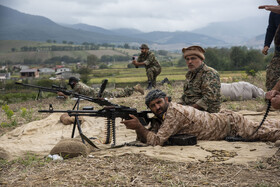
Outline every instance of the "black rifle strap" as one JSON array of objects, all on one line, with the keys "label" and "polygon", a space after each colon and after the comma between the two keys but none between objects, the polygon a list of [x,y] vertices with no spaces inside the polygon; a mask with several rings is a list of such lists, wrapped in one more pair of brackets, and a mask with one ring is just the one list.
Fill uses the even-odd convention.
[{"label": "black rifle strap", "polygon": [[271,105],[271,101],[269,99],[268,101],[267,108],[263,118],[260,124],[257,128],[255,132],[250,136],[253,136],[256,132],[257,134],[257,132],[259,129],[263,124],[266,119],[266,117],[267,117],[270,110]]},{"label": "black rifle strap", "polygon": [[82,138],[84,140],[92,146],[98,149],[99,149],[93,142],[82,133],[80,133],[80,135]]}]

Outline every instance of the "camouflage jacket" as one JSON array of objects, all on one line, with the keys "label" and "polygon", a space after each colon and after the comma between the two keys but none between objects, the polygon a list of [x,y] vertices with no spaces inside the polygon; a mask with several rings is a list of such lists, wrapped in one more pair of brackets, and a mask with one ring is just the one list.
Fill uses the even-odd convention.
[{"label": "camouflage jacket", "polygon": [[95,98],[99,97],[98,96],[99,90],[99,88],[92,88],[81,82],[78,82],[73,89],[76,92],[83,95],[89,96]]},{"label": "camouflage jacket", "polygon": [[191,105],[196,104],[198,105],[206,111],[210,112],[212,113],[217,112],[220,110],[221,98],[220,90],[221,88],[220,77],[217,71],[203,63],[200,67],[193,72],[189,71],[188,71],[186,75],[186,79],[184,84],[184,88],[182,98],[182,104],[187,105]]},{"label": "camouflage jacket", "polygon": [[259,125],[259,123],[247,119],[242,115],[232,111],[226,110],[222,111],[218,113],[210,113],[203,111],[198,110],[193,107],[188,106],[184,106],[173,102],[170,102],[166,113],[164,119],[153,118],[147,136],[146,143],[149,145],[163,145],[167,141],[170,136],[178,134],[185,134],[192,135],[196,136],[198,140],[222,140],[229,136],[240,136],[247,139],[251,140],[258,139],[262,141],[270,141],[274,142],[280,138],[280,121],[274,120],[267,120],[263,125],[258,131],[258,133],[253,134]]},{"label": "camouflage jacket", "polygon": [[[99,88],[94,88],[90,87],[85,84],[81,82],[78,82],[75,86],[73,90],[78,93],[84,95],[95,98],[97,98],[100,90]],[[125,87],[127,88],[119,88],[112,90],[109,91],[105,90],[104,91],[102,95],[102,97],[110,97],[108,98],[117,97],[127,97],[133,94],[133,88]]]},{"label": "camouflage jacket", "polygon": [[152,68],[156,70],[157,71],[161,71],[161,67],[159,63],[156,59],[154,54],[152,52],[148,51],[147,54],[141,53],[138,58],[137,61],[140,62],[144,62],[145,64],[145,66],[146,70]]}]

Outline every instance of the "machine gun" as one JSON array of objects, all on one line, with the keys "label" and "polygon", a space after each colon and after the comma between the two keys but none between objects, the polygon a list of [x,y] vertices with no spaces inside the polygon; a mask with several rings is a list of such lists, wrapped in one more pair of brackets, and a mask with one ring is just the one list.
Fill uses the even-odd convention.
[{"label": "machine gun", "polygon": [[35,88],[39,90],[36,99],[37,99],[37,101],[40,96],[42,91],[56,93],[61,92],[68,96],[70,96],[74,97],[78,99],[76,103],[73,108],[73,111],[77,105],[77,110],[78,108],[80,99],[81,99],[96,103],[101,106],[112,106],[116,105],[103,98],[101,98],[102,94],[106,87],[106,85],[108,81],[107,79],[104,79],[100,88],[100,90],[98,94],[98,98],[94,98],[84,95],[76,93],[72,91],[68,90],[64,87],[54,85],[53,84],[51,88],[38,86],[34,85],[21,83],[19,82],[15,82],[15,84],[28,87]]},{"label": "machine gun", "polygon": [[75,120],[72,132],[72,139],[74,136],[76,125],[83,142],[85,140],[91,145],[95,147],[96,147],[82,132],[80,125],[80,123],[78,117],[81,116],[103,117],[105,117],[107,122],[106,132],[106,139],[104,143],[106,144],[110,143],[111,132],[112,130],[112,136],[113,142],[110,147],[114,147],[116,143],[115,121],[117,117],[124,119],[130,119],[132,118],[128,115],[131,114],[138,118],[142,125],[146,125],[150,122],[150,118],[148,117],[148,113],[153,113],[150,111],[145,111],[137,112],[136,108],[131,108],[126,106],[118,105],[105,106],[103,109],[97,110],[93,110],[93,107],[86,107],[82,109],[84,110],[54,110],[51,104],[50,103],[49,110],[40,110],[37,112],[54,113],[68,113],[69,116],[75,116]]}]

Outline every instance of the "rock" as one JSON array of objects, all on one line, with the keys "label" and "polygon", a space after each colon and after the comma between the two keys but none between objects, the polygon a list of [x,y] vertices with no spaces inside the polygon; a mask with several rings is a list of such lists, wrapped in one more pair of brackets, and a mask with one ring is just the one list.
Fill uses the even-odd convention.
[{"label": "rock", "polygon": [[275,143],[275,147],[280,147],[280,140],[277,140]]}]

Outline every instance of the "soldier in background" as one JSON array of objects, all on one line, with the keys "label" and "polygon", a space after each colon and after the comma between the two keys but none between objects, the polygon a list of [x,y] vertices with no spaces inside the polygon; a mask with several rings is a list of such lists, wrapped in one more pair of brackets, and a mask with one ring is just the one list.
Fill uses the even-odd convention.
[{"label": "soldier in background", "polygon": [[127,129],[135,130],[138,140],[149,145],[155,146],[158,145],[163,145],[167,141],[169,137],[178,134],[182,135],[183,134],[196,136],[198,140],[223,140],[227,137],[241,137],[247,140],[269,141],[274,142],[280,139],[280,121],[272,120],[268,120],[256,131],[259,125],[259,123],[247,119],[242,115],[232,111],[227,110],[217,113],[210,113],[198,110],[193,107],[181,105],[173,102],[169,102],[169,99],[163,91],[159,90],[152,90],[146,95],[145,100],[146,104],[156,116],[152,118],[150,129],[146,129],[133,114],[129,116],[133,119],[120,122],[125,124]]},{"label": "soldier in background", "polygon": [[136,67],[141,66],[145,66],[146,70],[146,74],[148,79],[148,84],[147,89],[152,89],[152,87],[156,88],[156,80],[157,76],[161,73],[161,67],[159,63],[156,59],[154,54],[153,53],[149,51],[149,47],[145,44],[142,44],[140,48],[141,49],[141,53],[137,60],[135,58],[132,62]]},{"label": "soldier in background", "polygon": [[[100,88],[94,88],[90,87],[85,84],[81,82],[75,77],[70,77],[69,79],[69,83],[68,83],[73,90],[74,91],[80,94],[96,98],[98,97],[99,89]],[[143,96],[144,94],[144,89],[139,85],[141,84],[138,84],[132,88],[127,87],[125,88],[118,88],[114,91],[110,91],[104,90],[103,94],[102,95],[103,98],[123,97],[127,97],[133,94],[134,92],[135,91],[140,92]],[[67,98],[67,96],[61,92],[58,93],[59,96],[63,96]]]},{"label": "soldier in background", "polygon": [[[267,55],[269,49],[274,37],[279,24],[280,24],[280,15],[276,13],[272,12],[270,12],[269,17],[268,26],[266,32],[264,44],[264,49],[263,47],[262,53],[265,55]],[[266,9],[266,7],[264,4],[263,6],[259,6],[259,9]],[[280,4],[280,0],[277,0],[278,5]]]},{"label": "soldier in background", "polygon": [[181,50],[186,61],[188,67],[188,71],[186,75],[186,81],[185,79],[183,94],[181,98],[181,104],[185,105],[189,105],[197,109],[210,112],[211,113],[219,112],[221,103],[221,95],[220,90],[221,88],[220,77],[217,71],[213,68],[209,67],[203,62],[205,58],[204,54],[205,52],[203,48],[199,46],[190,46]]},{"label": "soldier in background", "polygon": [[[266,72],[266,85],[267,91],[270,91],[275,85],[280,77],[280,27],[279,29],[280,23],[280,14],[275,13],[271,11],[269,19],[269,24],[267,30],[265,42],[264,52],[265,51],[267,52],[263,54],[267,54],[268,47],[266,51],[265,49],[268,44],[265,44],[269,42],[269,46],[272,41],[274,36],[274,40],[275,48],[274,55],[270,63],[267,67]],[[260,8],[258,9],[263,9],[270,10],[270,9],[275,10],[275,8],[273,9],[273,6],[267,5],[263,5],[258,7]],[[278,4],[280,4],[280,0],[277,0]],[[279,10],[279,6],[280,5],[276,6]]]}]

